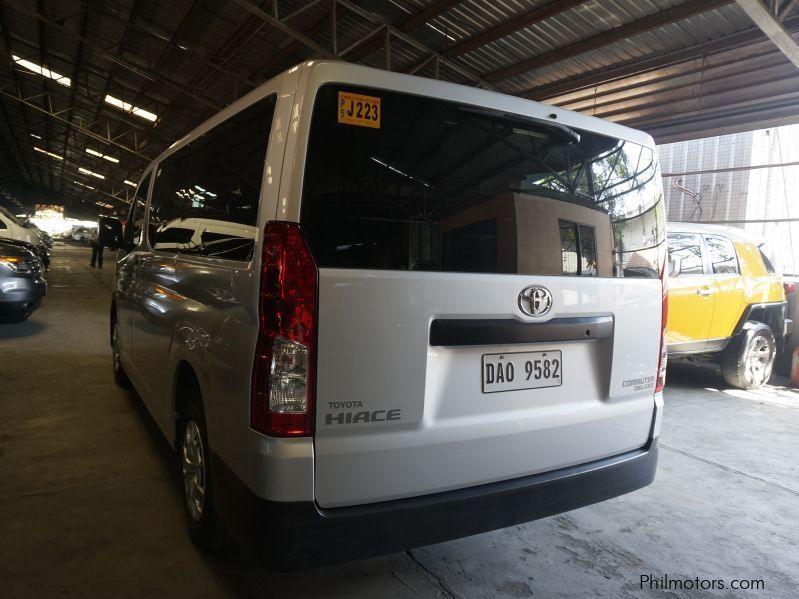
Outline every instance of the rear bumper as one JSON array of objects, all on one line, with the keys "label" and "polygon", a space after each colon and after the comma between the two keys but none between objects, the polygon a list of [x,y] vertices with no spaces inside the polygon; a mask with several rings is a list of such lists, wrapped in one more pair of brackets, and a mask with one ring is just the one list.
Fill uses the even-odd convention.
[{"label": "rear bumper", "polygon": [[46,284],[44,280],[27,277],[11,277],[0,282],[0,315],[11,316],[20,316],[24,314],[33,312],[39,306],[41,299],[46,293]]},{"label": "rear bumper", "polygon": [[212,453],[212,473],[217,511],[232,535],[244,549],[272,569],[286,570],[365,558],[472,535],[539,519],[609,499],[641,488],[653,482],[657,464],[658,452],[656,438],[647,447],[590,463],[522,478],[419,497],[344,508],[324,509],[312,502],[275,502],[258,498],[216,455]]}]

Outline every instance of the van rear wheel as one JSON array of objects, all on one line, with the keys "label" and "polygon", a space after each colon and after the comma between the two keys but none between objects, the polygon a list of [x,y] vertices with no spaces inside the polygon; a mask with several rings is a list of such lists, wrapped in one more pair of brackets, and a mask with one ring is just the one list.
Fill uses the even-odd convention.
[{"label": "van rear wheel", "polygon": [[772,373],[776,352],[776,344],[772,331],[765,323],[748,323],[746,328],[730,342],[721,355],[721,371],[728,384],[741,389],[748,390],[759,388],[768,381]]},{"label": "van rear wheel", "polygon": [[112,364],[115,383],[125,389],[131,389],[132,385],[130,380],[121,363],[120,352],[120,341],[119,326],[118,322],[114,320],[112,332]]},{"label": "van rear wheel", "polygon": [[192,391],[194,397],[190,398],[181,421],[179,444],[179,470],[186,517],[191,539],[195,545],[207,551],[217,551],[224,545],[226,530],[217,517],[214,507],[212,491],[208,444],[204,416],[197,392]]}]

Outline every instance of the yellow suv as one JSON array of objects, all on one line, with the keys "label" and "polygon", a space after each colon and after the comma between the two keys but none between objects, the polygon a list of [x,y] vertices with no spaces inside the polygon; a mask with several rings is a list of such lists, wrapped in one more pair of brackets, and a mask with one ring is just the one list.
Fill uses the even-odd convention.
[{"label": "yellow suv", "polygon": [[669,278],[668,357],[695,357],[709,354],[719,362],[723,376],[730,385],[744,389],[758,388],[769,380],[777,352],[781,350],[792,323],[786,317],[786,300],[782,282],[762,248],[763,244],[740,229],[717,225],[674,223],[668,225]]}]

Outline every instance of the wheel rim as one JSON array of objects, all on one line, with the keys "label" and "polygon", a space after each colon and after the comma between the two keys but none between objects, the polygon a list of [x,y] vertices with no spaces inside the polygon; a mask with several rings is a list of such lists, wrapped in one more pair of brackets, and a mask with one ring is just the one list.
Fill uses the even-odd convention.
[{"label": "wheel rim", "polygon": [[201,434],[198,425],[193,421],[189,421],[186,426],[182,448],[182,474],[187,506],[190,516],[195,522],[199,521],[203,513],[206,490],[205,481],[206,483],[204,454]]},{"label": "wheel rim", "polygon": [[762,336],[754,336],[747,347],[744,363],[744,376],[747,383],[753,386],[761,386],[769,379],[772,367],[772,350],[771,345],[768,339]]},{"label": "wheel rim", "polygon": [[112,356],[114,372],[119,372],[120,368],[119,333],[118,324],[115,322],[112,335]]}]

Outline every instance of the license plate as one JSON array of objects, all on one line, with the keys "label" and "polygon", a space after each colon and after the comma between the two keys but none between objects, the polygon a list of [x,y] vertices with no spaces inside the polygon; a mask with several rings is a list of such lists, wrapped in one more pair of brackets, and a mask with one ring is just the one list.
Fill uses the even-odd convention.
[{"label": "license plate", "polygon": [[562,385],[562,356],[560,350],[496,354],[483,354],[482,359],[482,393],[488,393],[519,390],[558,386]]}]

